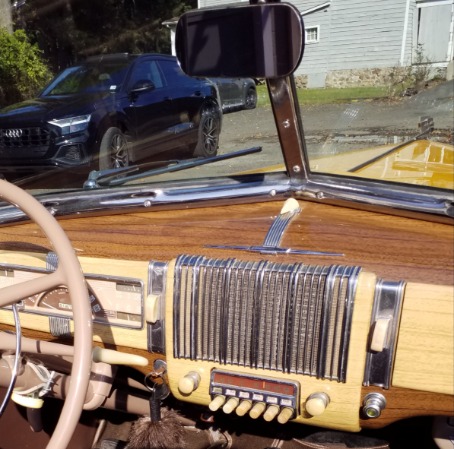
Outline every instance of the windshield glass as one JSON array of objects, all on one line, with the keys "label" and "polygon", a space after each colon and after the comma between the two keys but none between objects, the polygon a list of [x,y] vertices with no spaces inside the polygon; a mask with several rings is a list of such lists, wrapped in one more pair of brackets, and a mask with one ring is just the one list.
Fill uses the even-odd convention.
[{"label": "windshield glass", "polygon": [[126,74],[127,64],[123,63],[111,64],[101,62],[97,64],[85,64],[68,68],[55,78],[44,90],[40,96],[43,97],[57,95],[69,95],[99,92],[117,89],[123,82]]},{"label": "windshield glass", "polygon": [[[112,190],[118,191],[130,185],[160,185],[164,182],[186,181],[278,172],[287,173],[281,146],[287,143],[278,132],[266,80],[253,77],[190,77],[183,73],[175,56],[174,37],[177,18],[187,10],[218,5],[217,1],[126,2],[65,2],[32,0],[11,3],[10,13],[0,19],[0,42],[0,176],[36,193]],[[327,2],[294,3],[304,23],[304,55],[294,74],[298,112],[301,118],[309,170],[313,174],[428,187],[434,191],[453,189],[453,47],[451,6],[445,2],[429,7],[418,1],[397,3],[393,0],[376,7],[365,4],[353,12]],[[298,119],[289,115],[278,126],[284,125]],[[346,23],[348,14],[358,15]],[[400,19],[393,21],[386,19],[391,15]]]}]

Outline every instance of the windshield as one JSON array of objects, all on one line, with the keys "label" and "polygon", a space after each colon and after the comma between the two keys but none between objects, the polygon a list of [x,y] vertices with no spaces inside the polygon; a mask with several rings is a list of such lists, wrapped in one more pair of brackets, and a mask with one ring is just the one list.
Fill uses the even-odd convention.
[{"label": "windshield", "polygon": [[[175,30],[178,17],[188,10],[217,5],[218,1],[204,1],[140,2],[109,2],[109,13],[100,11],[96,2],[68,2],[69,8],[61,2],[15,2],[6,18],[1,18],[0,101],[0,175],[36,194],[84,192],[84,196],[121,191],[133,185],[154,188],[177,182],[210,182],[214,179],[255,179],[278,173],[289,180],[295,174],[288,155],[302,151],[307,165],[305,175],[332,179],[365,181],[373,185],[423,187],[429,192],[450,194],[454,186],[453,123],[454,84],[452,80],[453,66],[452,15],[446,1],[428,8],[418,1],[405,8],[406,2],[387,2],[379,7],[365,5],[351,13],[358,16],[346,22],[347,11],[328,2],[322,4],[294,2],[300,18],[304,21],[304,54],[291,78],[285,80],[296,100],[296,112],[281,112],[275,82],[251,75],[188,76],[181,70],[175,48]],[[299,149],[284,134],[291,123],[301,123]],[[228,55],[234,64],[235,54]]]},{"label": "windshield", "polygon": [[123,63],[111,64],[101,62],[97,64],[88,64],[70,67],[66,69],[51,82],[44,90],[40,96],[43,97],[57,95],[64,95],[85,94],[113,90],[117,89],[123,82],[126,74],[127,64]]}]

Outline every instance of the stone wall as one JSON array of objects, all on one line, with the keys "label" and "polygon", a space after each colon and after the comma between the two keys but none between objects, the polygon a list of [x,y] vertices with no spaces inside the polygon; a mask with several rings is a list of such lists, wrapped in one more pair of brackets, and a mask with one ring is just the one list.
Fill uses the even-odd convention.
[{"label": "stone wall", "polygon": [[[435,78],[440,79],[445,79],[447,75],[447,68],[439,67],[434,68],[428,65],[421,65],[410,67],[396,67],[380,68],[360,69],[340,70],[327,72],[324,87],[328,88],[365,87],[377,86],[410,85],[423,83]],[[304,88],[308,87],[309,77],[312,75],[297,75],[295,78],[297,88]]]},{"label": "stone wall", "polygon": [[342,88],[347,87],[362,86],[366,87],[373,86],[381,86],[388,85],[393,77],[403,77],[408,69],[400,67],[401,68],[383,68],[361,69],[343,70],[328,72],[326,79],[326,87]]}]

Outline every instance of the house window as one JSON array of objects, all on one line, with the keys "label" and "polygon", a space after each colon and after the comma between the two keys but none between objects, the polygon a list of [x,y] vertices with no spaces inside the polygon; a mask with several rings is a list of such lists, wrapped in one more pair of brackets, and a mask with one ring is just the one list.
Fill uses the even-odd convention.
[{"label": "house window", "polygon": [[305,29],[306,37],[306,43],[314,43],[319,42],[320,36],[320,27],[318,26],[314,26],[312,27],[308,27]]}]

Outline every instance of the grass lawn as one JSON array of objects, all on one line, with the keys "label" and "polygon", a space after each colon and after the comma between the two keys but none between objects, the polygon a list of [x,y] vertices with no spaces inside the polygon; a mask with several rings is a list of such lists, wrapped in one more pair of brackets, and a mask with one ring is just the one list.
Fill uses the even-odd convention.
[{"label": "grass lawn", "polygon": [[[301,104],[316,104],[339,103],[346,103],[361,100],[384,98],[388,96],[388,89],[383,86],[379,87],[363,87],[341,88],[300,89],[297,89],[299,102]],[[270,102],[267,90],[266,85],[257,85],[258,102],[258,106],[263,106],[270,105]]]}]

